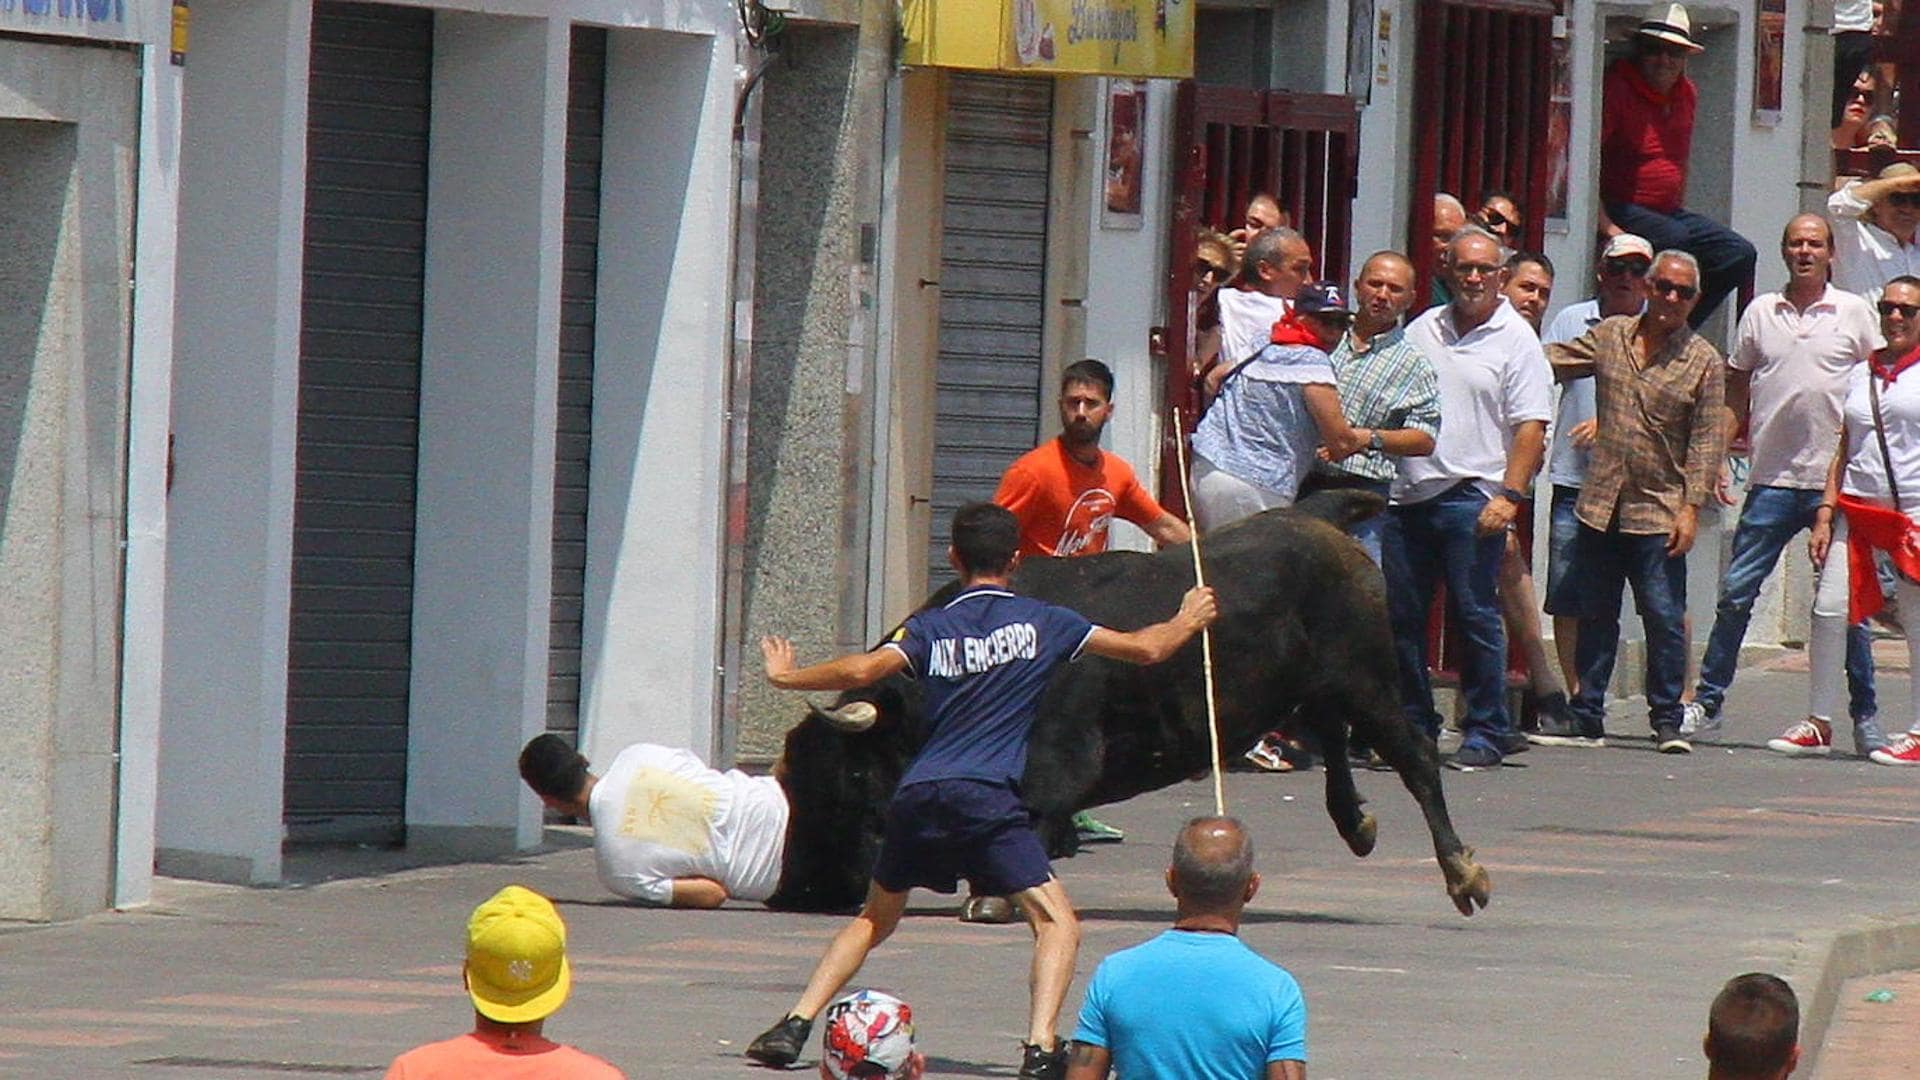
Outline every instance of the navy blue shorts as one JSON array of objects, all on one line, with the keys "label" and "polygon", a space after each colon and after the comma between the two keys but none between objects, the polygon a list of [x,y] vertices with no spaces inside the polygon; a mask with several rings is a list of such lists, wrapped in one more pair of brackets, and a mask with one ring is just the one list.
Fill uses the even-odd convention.
[{"label": "navy blue shorts", "polygon": [[1052,877],[1051,866],[1033,828],[1031,815],[1011,786],[973,779],[946,779],[912,783],[897,790],[888,806],[882,846],[873,874],[874,882],[889,892],[904,892],[917,886],[945,893],[955,893],[958,879],[966,878],[978,894],[1005,895],[1042,885]]}]

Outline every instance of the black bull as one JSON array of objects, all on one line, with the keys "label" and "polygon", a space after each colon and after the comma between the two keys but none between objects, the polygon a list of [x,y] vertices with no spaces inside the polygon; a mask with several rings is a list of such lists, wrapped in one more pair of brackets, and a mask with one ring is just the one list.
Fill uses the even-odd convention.
[{"label": "black bull", "polygon": [[[1490,879],[1458,838],[1448,817],[1435,745],[1402,718],[1381,574],[1360,549],[1336,527],[1378,511],[1376,496],[1331,492],[1308,500],[1295,510],[1272,510],[1202,537],[1202,553],[1220,608],[1212,645],[1222,759],[1234,760],[1291,713],[1318,736],[1325,758],[1327,810],[1339,834],[1358,857],[1372,851],[1378,827],[1356,791],[1346,752],[1349,726],[1393,768],[1423,811],[1450,897],[1463,915],[1488,902]],[[1053,856],[1073,853],[1072,814],[1206,774],[1210,757],[1200,641],[1197,637],[1161,666],[1141,667],[1091,656],[1058,669],[1040,704],[1021,791]],[[870,701],[880,714],[872,729],[847,735],[813,714],[788,733],[785,752],[791,819],[780,887],[769,905],[793,910],[839,910],[859,903],[878,852],[885,802],[925,734],[918,684],[898,675],[841,695],[836,705]],[[1100,625],[1130,631],[1171,616],[1194,579],[1190,551],[1182,545],[1152,554],[1129,552],[1022,562],[1012,579],[1015,591],[1076,609]]]}]

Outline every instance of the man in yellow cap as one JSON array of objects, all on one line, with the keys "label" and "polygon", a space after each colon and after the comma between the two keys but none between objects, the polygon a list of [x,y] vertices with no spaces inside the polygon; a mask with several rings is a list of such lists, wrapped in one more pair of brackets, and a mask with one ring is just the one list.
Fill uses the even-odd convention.
[{"label": "man in yellow cap", "polygon": [[623,1080],[624,1073],[601,1059],[544,1038],[543,1021],[564,1003],[570,990],[570,969],[566,956],[564,924],[548,899],[518,885],[506,887],[475,909],[469,921],[467,955],[462,975],[476,1013],[472,1032],[412,1049],[396,1058],[386,1074],[387,1080],[465,1080],[475,1077],[503,1080]]}]

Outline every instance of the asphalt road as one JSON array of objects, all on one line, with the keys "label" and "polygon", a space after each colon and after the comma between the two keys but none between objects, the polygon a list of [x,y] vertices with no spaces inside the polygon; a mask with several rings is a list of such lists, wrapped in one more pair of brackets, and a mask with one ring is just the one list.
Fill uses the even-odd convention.
[{"label": "asphalt road", "polygon": [[[1415,806],[1389,773],[1360,775],[1381,826],[1380,848],[1365,861],[1348,854],[1321,812],[1321,774],[1229,776],[1229,804],[1253,829],[1265,884],[1249,912],[1244,938],[1299,977],[1310,1002],[1310,1075],[1318,1079],[1701,1077],[1705,1006],[1724,978],[1751,969],[1785,972],[1809,996],[1823,935],[1871,917],[1920,915],[1920,773],[1847,760],[1786,760],[1756,747],[1804,702],[1805,676],[1786,671],[1743,675],[1730,708],[1735,744],[1680,757],[1652,753],[1630,704],[1619,708],[1608,749],[1538,749],[1495,771],[1446,774],[1455,824],[1493,875],[1491,907],[1468,920],[1448,902]],[[56,926],[5,928],[0,946],[0,1076],[201,1078],[375,1075],[405,1047],[463,1031],[471,1020],[458,977],[464,920],[473,905],[505,883],[520,882],[555,897],[569,923],[577,989],[548,1032],[611,1060],[635,1077],[755,1077],[737,1053],[788,1005],[839,918],[772,914],[747,904],[715,912],[652,912],[612,903],[597,886],[582,832],[550,829],[548,850],[508,862],[406,868],[393,853],[312,852],[291,860],[302,886],[260,890],[167,881],[154,907]],[[924,894],[897,937],[876,954],[859,981],[909,999],[936,1076],[1011,1076],[1025,1020],[1026,929],[959,925],[946,899]],[[1110,808],[1101,815],[1129,832],[1127,844],[1096,849],[1058,867],[1085,920],[1081,980],[1105,954],[1157,934],[1171,915],[1160,874],[1178,823],[1212,806],[1208,784],[1192,784]],[[1823,1080],[1920,1075],[1920,1040],[1872,1035],[1879,1018],[1915,1015],[1911,980],[1897,1003],[1878,1013],[1844,999],[1835,1035],[1862,1064],[1822,1071]],[[1904,678],[1887,679],[1887,716],[1905,716]]]}]

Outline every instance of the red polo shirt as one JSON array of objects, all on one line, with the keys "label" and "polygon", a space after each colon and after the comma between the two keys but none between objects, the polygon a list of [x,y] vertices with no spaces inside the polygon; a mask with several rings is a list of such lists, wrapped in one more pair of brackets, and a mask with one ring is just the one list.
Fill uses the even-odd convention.
[{"label": "red polo shirt", "polygon": [[1667,214],[1682,208],[1697,96],[1695,85],[1684,74],[1664,96],[1648,84],[1631,58],[1616,60],[1605,76],[1603,90],[1600,191],[1604,203],[1627,203]]}]

